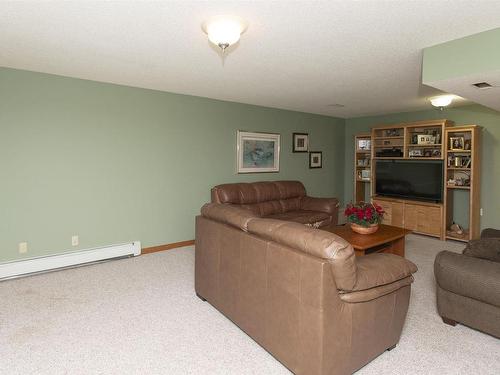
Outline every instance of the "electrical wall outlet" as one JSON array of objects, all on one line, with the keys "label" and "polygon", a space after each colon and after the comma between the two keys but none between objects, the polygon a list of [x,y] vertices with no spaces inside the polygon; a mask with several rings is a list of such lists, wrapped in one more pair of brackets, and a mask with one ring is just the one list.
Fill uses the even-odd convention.
[{"label": "electrical wall outlet", "polygon": [[28,245],[27,242],[21,242],[20,244],[19,242],[18,248],[18,252],[21,254],[27,253],[28,249]]},{"label": "electrical wall outlet", "polygon": [[72,246],[78,246],[79,244],[79,236],[77,235],[73,235],[71,238],[71,242]]},{"label": "electrical wall outlet", "polygon": [[480,216],[483,216],[483,208],[480,208]]}]

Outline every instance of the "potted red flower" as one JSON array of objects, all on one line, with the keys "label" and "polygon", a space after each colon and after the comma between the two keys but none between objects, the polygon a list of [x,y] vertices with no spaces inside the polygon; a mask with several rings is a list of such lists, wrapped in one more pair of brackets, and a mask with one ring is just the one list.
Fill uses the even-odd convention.
[{"label": "potted red flower", "polygon": [[347,206],[344,213],[347,218],[347,220],[350,224],[352,230],[361,234],[368,234],[375,233],[378,229],[378,227],[382,220],[384,212],[380,206],[375,203],[360,202],[356,204],[349,203]]}]

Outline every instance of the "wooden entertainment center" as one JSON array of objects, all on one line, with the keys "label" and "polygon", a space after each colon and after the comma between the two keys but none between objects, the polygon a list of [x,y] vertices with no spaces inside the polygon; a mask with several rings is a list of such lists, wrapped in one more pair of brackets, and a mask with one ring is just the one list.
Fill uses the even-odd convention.
[{"label": "wooden entertainment center", "polygon": [[[386,214],[382,223],[407,229],[417,233],[438,237],[442,240],[449,239],[468,241],[479,237],[479,172],[480,168],[479,139],[479,127],[475,125],[455,126],[452,121],[442,119],[373,127],[370,133],[359,134],[355,136],[354,179],[354,200],[358,201],[370,199],[383,207]],[[443,166],[442,203],[396,198],[376,195],[376,170],[377,160],[411,160],[442,161]],[[464,229],[462,234],[451,231],[450,226],[455,222],[453,205],[454,194],[457,190],[468,193],[468,221],[461,224]]]}]

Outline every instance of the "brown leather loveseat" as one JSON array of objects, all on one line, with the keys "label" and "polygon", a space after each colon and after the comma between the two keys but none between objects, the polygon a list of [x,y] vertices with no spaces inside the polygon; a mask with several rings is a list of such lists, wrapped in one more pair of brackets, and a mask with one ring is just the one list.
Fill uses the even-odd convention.
[{"label": "brown leather loveseat", "polygon": [[223,184],[212,188],[211,195],[213,203],[233,204],[252,211],[256,216],[276,219],[296,222],[316,227],[323,227],[331,224],[336,225],[338,218],[338,207],[339,203],[336,198],[315,198],[307,196],[304,186],[300,181],[268,181],[264,182]]},{"label": "brown leather loveseat", "polygon": [[197,295],[210,303],[231,320],[294,373],[311,375],[320,374],[350,374],[363,366],[386,350],[393,348],[399,340],[408,308],[412,281],[416,266],[404,258],[391,254],[373,254],[357,258],[351,245],[332,233],[298,223],[260,217],[252,211],[233,205],[211,203],[204,206],[196,220],[195,267],[195,287]]}]

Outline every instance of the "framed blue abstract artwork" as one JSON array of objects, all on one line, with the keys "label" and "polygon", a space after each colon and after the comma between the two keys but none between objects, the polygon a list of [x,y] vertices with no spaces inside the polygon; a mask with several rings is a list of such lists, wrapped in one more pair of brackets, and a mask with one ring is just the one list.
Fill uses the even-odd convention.
[{"label": "framed blue abstract artwork", "polygon": [[244,173],[279,172],[280,134],[267,133],[251,132],[237,131],[237,173]]}]

